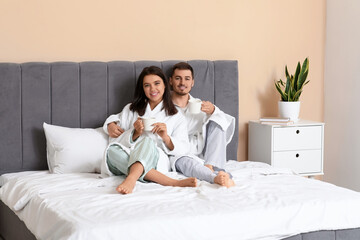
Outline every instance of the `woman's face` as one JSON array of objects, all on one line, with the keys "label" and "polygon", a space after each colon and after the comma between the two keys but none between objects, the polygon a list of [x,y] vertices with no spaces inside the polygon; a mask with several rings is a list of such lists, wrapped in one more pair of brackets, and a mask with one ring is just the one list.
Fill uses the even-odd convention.
[{"label": "woman's face", "polygon": [[150,104],[155,104],[155,106],[162,101],[165,89],[165,86],[162,79],[159,76],[155,75],[146,75],[143,80],[143,87],[145,94],[149,100]]}]

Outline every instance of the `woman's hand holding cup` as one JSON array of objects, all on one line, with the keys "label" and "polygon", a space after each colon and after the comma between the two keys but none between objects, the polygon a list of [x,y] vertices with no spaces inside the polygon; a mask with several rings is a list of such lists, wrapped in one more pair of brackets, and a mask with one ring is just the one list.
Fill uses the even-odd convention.
[{"label": "woman's hand holding cup", "polygon": [[154,124],[156,123],[156,119],[153,117],[141,117],[141,119],[143,123],[144,129],[142,130],[147,131],[152,131],[153,127],[154,129]]},{"label": "woman's hand holding cup", "polygon": [[144,126],[143,122],[141,118],[138,118],[134,123],[133,125],[135,129],[132,139],[134,140],[138,138],[140,136],[141,136],[144,130]]},{"label": "woman's hand holding cup", "polygon": [[171,140],[171,139],[167,133],[167,127],[165,123],[160,123],[158,122],[153,124],[154,128],[153,127],[152,131],[154,134],[158,134],[162,139],[165,144],[169,150],[173,150],[174,148],[174,146]]},{"label": "woman's hand holding cup", "polygon": [[155,133],[157,134],[164,140],[170,137],[168,136],[167,131],[167,127],[165,123],[161,123],[157,122],[159,123],[155,123],[153,124],[154,128],[150,131],[155,134]]}]

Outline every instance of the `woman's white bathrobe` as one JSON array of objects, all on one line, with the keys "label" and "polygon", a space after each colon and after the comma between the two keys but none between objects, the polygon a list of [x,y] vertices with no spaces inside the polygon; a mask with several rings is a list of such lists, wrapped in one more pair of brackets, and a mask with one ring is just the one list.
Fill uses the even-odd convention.
[{"label": "woman's white bathrobe", "polygon": [[[123,150],[129,154],[137,142],[146,136],[151,138],[156,144],[159,154],[159,158],[157,166],[157,170],[164,173],[168,172],[170,168],[169,156],[173,156],[187,154],[189,151],[189,144],[187,132],[187,127],[185,118],[179,110],[177,114],[170,116],[166,116],[165,110],[163,110],[163,102],[160,102],[152,111],[149,104],[147,105],[145,113],[143,117],[155,117],[157,122],[165,123],[167,127],[167,132],[171,139],[174,146],[174,149],[170,152],[159,135],[144,131],[142,135],[134,142],[131,139],[134,128],[133,124],[139,117],[138,113],[130,110],[130,104],[126,105],[121,113],[108,117],[105,122],[103,128],[106,133],[108,134],[107,125],[112,122],[117,122],[118,125],[126,131],[117,138],[109,138],[109,143],[108,147],[113,144],[121,146]],[[106,149],[101,168],[101,173],[110,176],[114,175],[108,169],[106,158],[107,149]]]},{"label": "woman's white bathrobe", "polygon": [[[228,144],[231,140],[233,136],[235,129],[235,118],[225,113],[215,106],[213,114],[209,115],[202,111],[198,114],[194,114],[190,113],[188,107],[182,109],[182,111],[185,116],[187,123],[189,142],[190,140],[190,154],[185,154],[172,158],[172,169],[176,172],[175,165],[175,161],[181,157],[186,156],[193,158],[202,163],[204,163],[203,157],[202,153],[205,145],[206,135],[206,126],[210,120],[218,124],[221,128],[226,134],[226,143]],[[190,99],[194,99],[193,98],[190,94]]]}]

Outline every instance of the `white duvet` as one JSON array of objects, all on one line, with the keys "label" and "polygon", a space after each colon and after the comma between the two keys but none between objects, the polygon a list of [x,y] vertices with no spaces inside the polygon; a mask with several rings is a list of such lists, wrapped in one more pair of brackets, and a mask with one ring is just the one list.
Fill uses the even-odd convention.
[{"label": "white duvet", "polygon": [[[236,186],[229,189],[200,181],[197,188],[164,187],[157,184],[137,182],[134,193],[127,195],[118,194],[114,188],[124,179],[120,177],[111,177],[102,179],[96,174],[51,174],[47,172],[34,172],[27,174],[3,176],[4,185],[0,190],[0,198],[7,205],[23,220],[31,232],[39,239],[49,240],[74,239],[81,240],[136,239],[173,240],[230,239],[279,239],[303,232],[352,228],[360,227],[360,193],[339,187],[320,181],[297,176],[287,169],[277,169],[261,163],[228,161],[226,167],[233,175]],[[181,178],[182,176],[175,173],[168,173],[172,177]]]}]

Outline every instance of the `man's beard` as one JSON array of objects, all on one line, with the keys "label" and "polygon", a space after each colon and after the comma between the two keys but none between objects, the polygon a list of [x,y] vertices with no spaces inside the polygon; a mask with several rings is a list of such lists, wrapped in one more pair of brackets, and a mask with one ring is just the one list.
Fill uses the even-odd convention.
[{"label": "man's beard", "polygon": [[174,93],[180,96],[184,96],[188,94],[189,93],[184,92],[180,92],[173,90]]}]

